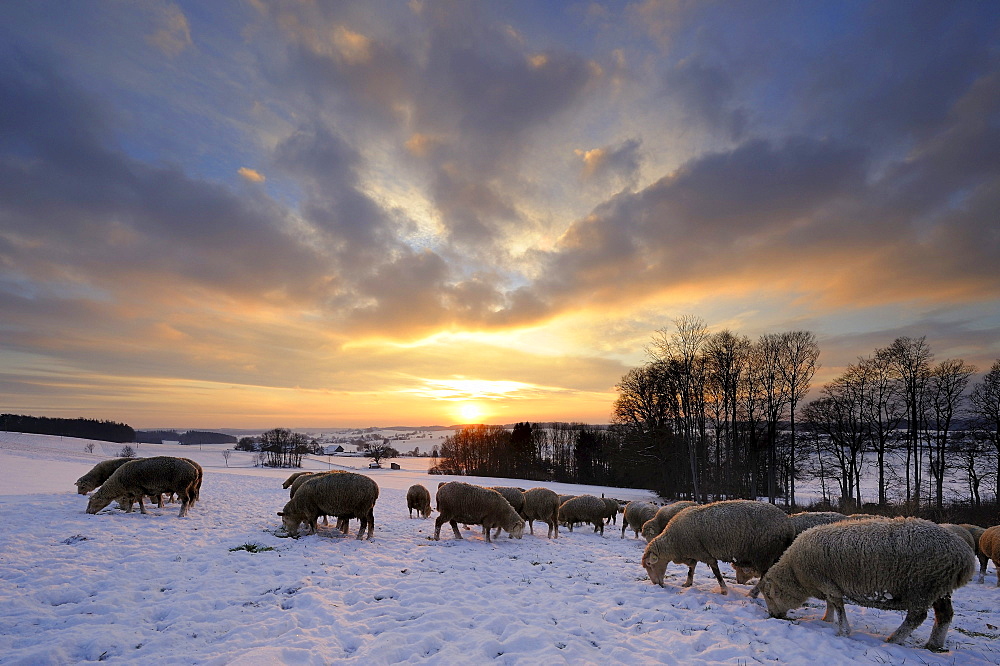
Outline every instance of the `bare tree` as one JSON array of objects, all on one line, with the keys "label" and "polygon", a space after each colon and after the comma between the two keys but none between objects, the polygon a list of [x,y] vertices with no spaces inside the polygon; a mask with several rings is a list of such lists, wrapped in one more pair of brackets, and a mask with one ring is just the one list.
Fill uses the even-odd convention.
[{"label": "bare tree", "polygon": [[227,467],[228,467],[228,463],[233,450],[228,449],[225,449],[222,451],[222,455],[224,459],[226,466]]},{"label": "bare tree", "polygon": [[997,359],[979,383],[975,385],[970,396],[971,410],[977,418],[977,428],[983,432],[992,444],[996,454],[995,498],[1000,502],[1000,359]]},{"label": "bare tree", "polygon": [[790,507],[795,505],[796,451],[796,426],[795,419],[798,405],[808,392],[814,375],[817,369],[820,350],[814,334],[808,331],[791,331],[782,334],[778,369],[787,390],[790,424],[790,445],[789,457],[792,463],[789,465],[787,503]]},{"label": "bare tree", "polygon": [[867,388],[862,408],[864,420],[867,424],[872,447],[875,453],[878,473],[878,505],[884,505],[888,502],[886,490],[886,457],[892,437],[904,416],[906,407],[899,383],[891,366],[891,358],[886,349],[878,349],[872,357],[859,360],[859,369],[867,378],[866,384]]},{"label": "bare tree", "polygon": [[774,503],[777,495],[777,466],[778,428],[789,402],[789,388],[784,380],[781,368],[782,360],[783,341],[781,334],[765,334],[757,341],[759,365],[758,370],[762,390],[764,413],[766,425],[767,467],[767,486],[769,502]]},{"label": "bare tree", "polygon": [[930,372],[927,395],[932,433],[929,443],[929,454],[930,470],[935,483],[935,501],[938,508],[943,508],[943,487],[947,466],[947,455],[950,436],[954,420],[959,411],[963,396],[975,368],[960,359],[948,359],[937,364]]},{"label": "bare tree", "polygon": [[919,505],[923,455],[921,443],[921,432],[924,419],[923,404],[929,376],[930,366],[933,356],[924,337],[914,339],[901,335],[886,350],[893,367],[901,381],[907,409],[907,443],[905,476],[906,474],[906,503],[914,501]]}]

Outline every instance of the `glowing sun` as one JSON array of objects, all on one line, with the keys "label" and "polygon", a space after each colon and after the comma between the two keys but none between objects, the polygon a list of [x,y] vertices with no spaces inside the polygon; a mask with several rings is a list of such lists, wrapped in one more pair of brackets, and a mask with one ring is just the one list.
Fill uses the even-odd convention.
[{"label": "glowing sun", "polygon": [[465,402],[458,406],[456,412],[460,418],[464,423],[474,423],[479,421],[486,413],[482,406],[473,402]]}]

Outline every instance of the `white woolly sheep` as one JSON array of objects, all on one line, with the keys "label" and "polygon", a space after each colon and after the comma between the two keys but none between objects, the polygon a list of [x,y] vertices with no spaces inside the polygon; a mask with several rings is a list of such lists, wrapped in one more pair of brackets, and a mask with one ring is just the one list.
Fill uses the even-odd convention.
[{"label": "white woolly sheep", "polygon": [[[524,490],[517,487],[499,486],[489,487],[500,493],[511,505],[519,515],[523,518],[524,496]],[[498,538],[501,528],[498,527],[494,533],[493,538]]]},{"label": "white woolly sheep", "polygon": [[972,550],[974,554],[977,548],[977,543],[970,531],[960,525],[951,523],[940,523],[939,526],[951,531],[959,537],[962,541],[968,545],[971,550]]},{"label": "white woolly sheep", "polygon": [[[982,551],[980,544],[980,538],[987,529],[977,525],[971,524],[961,524],[961,526],[967,529],[975,542],[975,552],[980,564],[978,583],[982,585],[985,581],[985,575],[987,567],[990,558]],[[1000,578],[997,583],[1000,584]]]},{"label": "white woolly sheep", "polygon": [[575,523],[589,523],[594,525],[594,532],[604,533],[604,520],[607,513],[607,507],[602,499],[592,495],[585,494],[573,497],[561,504],[558,510],[558,522],[568,524],[569,531],[572,532]]},{"label": "white woolly sheep", "polygon": [[688,507],[697,505],[696,501],[678,501],[659,508],[651,519],[648,520],[643,524],[641,532],[647,543],[660,534],[671,518],[682,510]]},{"label": "white woolly sheep", "polygon": [[163,493],[176,493],[182,504],[178,517],[183,517],[187,515],[190,505],[197,496],[197,486],[200,476],[198,469],[188,461],[180,458],[165,456],[136,459],[119,467],[101,486],[91,497],[86,512],[93,515],[115,500],[127,506],[126,512],[131,512],[133,501],[138,500],[140,511],[147,514],[143,501],[144,495],[158,496]]},{"label": "white woolly sheep", "polygon": [[844,521],[812,528],[802,533],[762,579],[761,588],[771,617],[784,618],[789,609],[799,607],[809,596],[827,601],[827,612],[823,619],[830,622],[836,614],[839,635],[846,636],[851,631],[844,608],[845,600],[866,607],[907,611],[904,621],[886,640],[900,645],[927,617],[929,606],[934,608],[935,618],[927,649],[942,650],[953,615],[951,592],[971,580],[975,570],[975,557],[965,542],[954,533],[929,521],[913,518],[899,518],[890,520]]},{"label": "white woolly sheep", "polygon": [[440,487],[437,492],[436,501],[440,516],[436,519],[434,540],[440,540],[441,526],[446,522],[450,523],[456,539],[462,539],[457,523],[474,524],[482,525],[484,539],[491,544],[490,530],[496,526],[508,531],[514,538],[522,538],[525,522],[502,495],[495,490],[462,482],[451,482]]},{"label": "white woolly sheep", "polygon": [[421,484],[414,484],[407,489],[406,500],[410,518],[414,517],[412,512],[416,509],[418,517],[428,518],[432,513],[430,493],[427,488]]},{"label": "white woolly sheep", "polygon": [[529,533],[533,535],[533,520],[541,520],[548,525],[548,538],[558,538],[558,515],[560,503],[558,494],[551,490],[543,487],[537,487],[524,491],[524,505],[522,513],[529,527]]},{"label": "white woolly sheep", "polygon": [[375,481],[364,475],[348,472],[314,474],[299,486],[293,496],[278,515],[282,517],[284,529],[291,536],[297,536],[300,523],[306,522],[309,526],[309,534],[316,533],[318,516],[331,515],[338,517],[342,532],[346,533],[346,521],[356,517],[362,522],[356,539],[362,539],[367,525],[369,539],[373,536],[374,522],[373,509],[379,494],[379,488]]},{"label": "white woolly sheep", "polygon": [[[993,561],[997,576],[997,586],[1000,587],[1000,526],[993,526],[986,529],[980,537],[978,543],[980,550],[985,556]],[[985,572],[985,565],[980,571]]]},{"label": "white woolly sheep", "polygon": [[635,533],[635,538],[638,538],[642,528],[645,523],[654,517],[659,508],[656,504],[642,501],[630,501],[625,508],[623,518],[623,524],[621,538],[624,538],[626,530],[630,527]]},{"label": "white woolly sheep", "polygon": [[[830,511],[826,512],[802,512],[790,515],[789,518],[796,536],[808,529],[815,526],[848,520],[848,516],[838,512]],[[744,584],[756,577],[760,577],[760,573],[749,566],[742,566],[737,563],[734,567],[737,584]]]},{"label": "white woolly sheep", "polygon": [[86,474],[78,479],[75,483],[77,488],[78,494],[84,495],[97,488],[107,480],[115,470],[126,463],[135,460],[135,458],[114,458],[99,462]]},{"label": "white woolly sheep", "polygon": [[284,489],[288,489],[293,483],[296,479],[302,476],[306,476],[314,474],[314,472],[308,471],[300,471],[292,474],[283,482],[282,487]]},{"label": "white woolly sheep", "polygon": [[[647,545],[641,561],[653,583],[662,586],[667,565],[671,561],[689,566],[689,572],[684,587],[691,587],[697,562],[703,562],[709,565],[720,585],[722,594],[727,594],[728,590],[717,565],[719,560],[751,567],[765,574],[795,536],[785,512],[772,504],[751,500],[728,500],[697,506],[687,507],[674,516],[660,534]],[[756,586],[749,594],[754,598],[759,591]]]}]

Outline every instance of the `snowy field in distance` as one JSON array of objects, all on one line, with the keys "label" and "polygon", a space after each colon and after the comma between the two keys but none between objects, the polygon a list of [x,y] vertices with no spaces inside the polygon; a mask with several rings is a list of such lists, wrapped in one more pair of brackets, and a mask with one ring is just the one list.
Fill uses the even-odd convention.
[{"label": "snowy field in distance", "polygon": [[[956,616],[947,640],[950,652],[936,655],[920,648],[930,634],[929,618],[902,647],[883,643],[902,620],[902,613],[847,606],[854,633],[844,639],[822,620],[823,605],[814,600],[790,614],[793,622],[769,619],[762,602],[746,598],[749,585],[737,585],[727,564],[722,566],[732,593],[722,597],[707,567],[699,566],[693,588],[681,589],[685,571],[675,564],[669,568],[666,589],[652,586],[639,563],[644,543],[610,525],[603,536],[582,528],[549,541],[543,533],[487,544],[475,527],[456,542],[445,525],[440,542],[431,541],[434,520],[408,519],[404,493],[411,483],[422,483],[434,492],[437,482],[453,478],[426,475],[427,458],[397,458],[403,470],[367,470],[367,459],[323,456],[307,461],[308,469],[355,469],[374,478],[382,489],[375,510],[375,539],[361,542],[339,533],[321,526],[319,534],[293,540],[277,536],[278,512],[288,499],[280,484],[290,471],[253,468],[250,454],[233,453],[227,465],[220,446],[139,445],[139,456],[180,455],[197,460],[206,470],[201,500],[186,519],[177,519],[177,504],[130,515],[109,507],[97,515],[85,514],[86,498],[76,494],[73,482],[100,460],[115,456],[122,445],[96,442],[92,454],[76,439],[0,432],[0,664],[73,664],[85,662],[237,665],[359,663],[502,664],[749,664],[753,663],[884,664],[1000,664],[1000,591],[992,564],[984,585],[972,583],[954,593]],[[545,484],[559,492],[605,494],[627,500],[649,497],[643,490]],[[484,485],[537,485],[532,482],[503,479],[463,478]],[[232,549],[249,544],[275,549],[256,553]]]}]

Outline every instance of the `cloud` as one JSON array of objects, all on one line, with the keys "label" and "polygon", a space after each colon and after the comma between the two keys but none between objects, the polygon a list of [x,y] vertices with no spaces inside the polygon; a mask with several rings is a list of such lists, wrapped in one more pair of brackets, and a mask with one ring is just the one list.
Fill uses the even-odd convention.
[{"label": "cloud", "polygon": [[580,176],[585,181],[615,179],[628,183],[633,183],[637,177],[641,162],[641,156],[639,152],[641,145],[641,139],[629,139],[616,146],[607,146],[588,150],[577,149],[573,152],[581,161]]},{"label": "cloud", "polygon": [[250,182],[259,183],[263,182],[266,180],[264,176],[257,171],[253,169],[245,167],[241,167],[237,173],[242,177]]},{"label": "cloud", "polygon": [[155,18],[157,25],[155,31],[147,37],[148,41],[169,57],[176,57],[192,44],[189,24],[187,18],[181,9],[176,4],[167,4],[157,9]]}]

